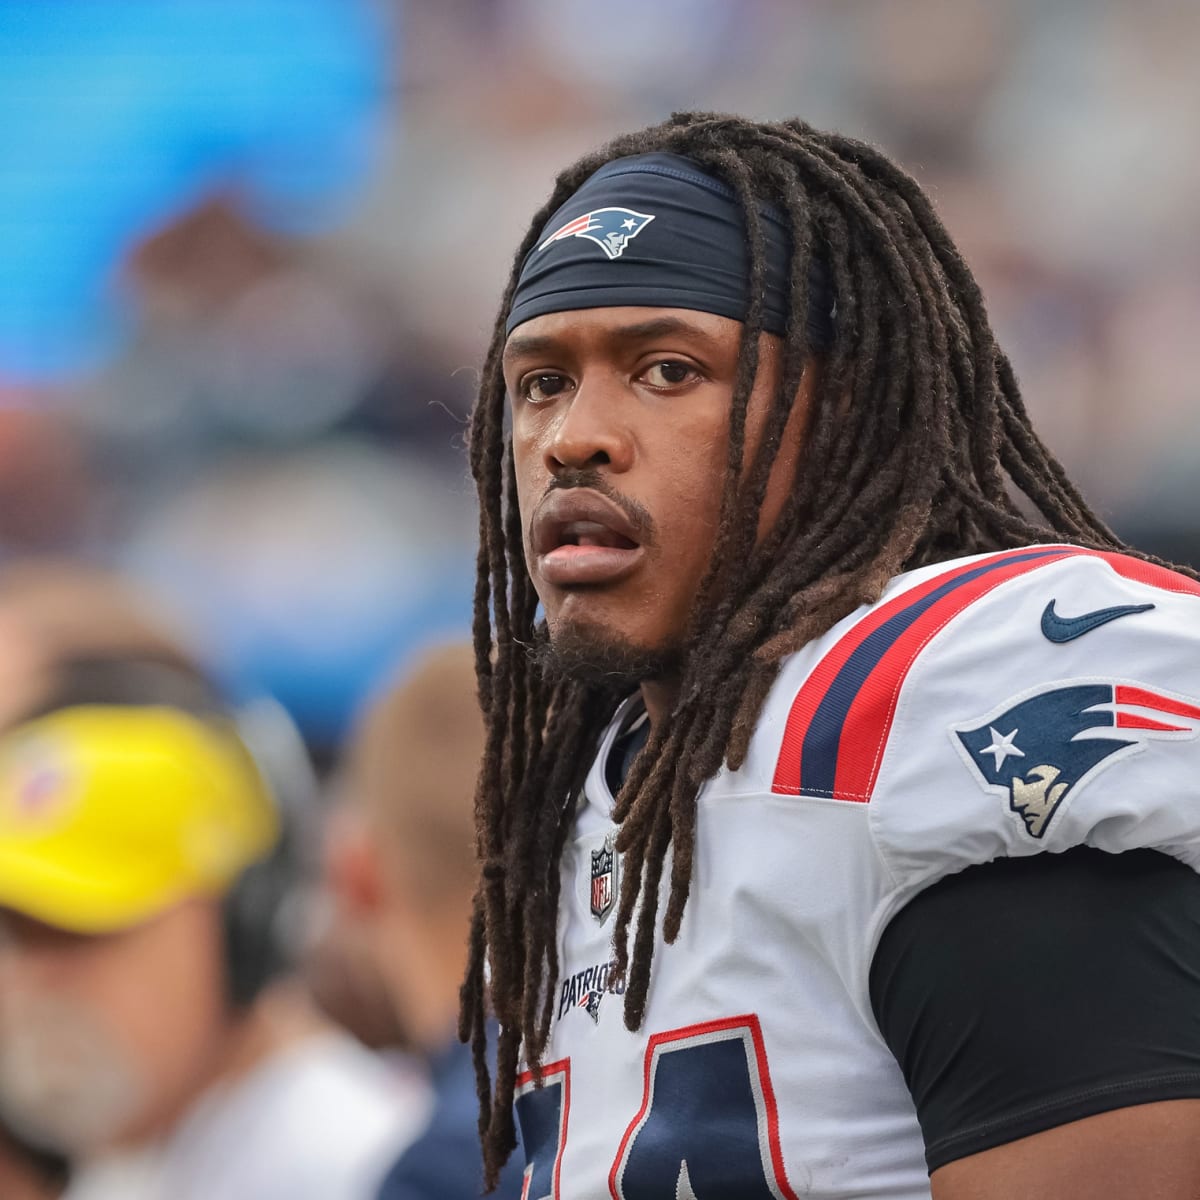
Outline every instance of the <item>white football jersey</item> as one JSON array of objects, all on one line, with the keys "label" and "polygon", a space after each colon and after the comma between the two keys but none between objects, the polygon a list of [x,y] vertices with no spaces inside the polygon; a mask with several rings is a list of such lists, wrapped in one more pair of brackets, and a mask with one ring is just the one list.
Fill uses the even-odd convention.
[{"label": "white football jersey", "polygon": [[947,874],[1000,857],[1062,851],[1082,843],[1111,853],[1142,846],[1162,850],[1200,870],[1200,584],[1130,557],[1046,545],[956,560],[909,573],[892,581],[879,602],[858,610],[785,662],[764,708],[746,762],[738,772],[721,771],[699,794],[693,882],[680,934],[673,946],[656,943],[644,1026],[629,1033],[608,967],[619,872],[604,764],[628,705],[619,712],[602,741],[564,858],[556,1004],[541,1090],[522,1075],[516,1103],[527,1154],[525,1197],[561,1200],[928,1200],[930,1191],[917,1117],[898,1065],[878,1031],[867,990],[872,956],[887,921],[916,893]]}]

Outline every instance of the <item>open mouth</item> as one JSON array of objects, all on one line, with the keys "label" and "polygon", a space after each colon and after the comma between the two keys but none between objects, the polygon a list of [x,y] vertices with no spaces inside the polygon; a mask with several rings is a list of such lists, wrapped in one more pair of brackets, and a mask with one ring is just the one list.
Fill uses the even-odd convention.
[{"label": "open mouth", "polygon": [[617,504],[594,490],[583,488],[550,492],[536,512],[531,530],[535,570],[547,584],[560,587],[599,585],[616,582],[635,568],[642,556],[643,547],[632,522]]},{"label": "open mouth", "polygon": [[638,544],[634,540],[601,523],[594,521],[581,520],[570,522],[563,526],[559,534],[557,549],[565,547],[602,548],[624,550],[637,550]]}]

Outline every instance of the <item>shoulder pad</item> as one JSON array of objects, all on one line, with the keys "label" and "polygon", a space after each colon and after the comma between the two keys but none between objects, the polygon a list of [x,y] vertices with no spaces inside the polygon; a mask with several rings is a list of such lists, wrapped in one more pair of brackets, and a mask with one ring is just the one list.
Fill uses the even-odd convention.
[{"label": "shoulder pad", "polygon": [[793,693],[772,779],[772,791],[871,805],[870,819],[881,854],[897,876],[940,874],[1003,855],[1018,855],[1088,843],[1111,851],[1154,845],[1200,866],[1200,795],[1192,783],[1200,771],[1200,582],[1130,556],[1059,546],[1036,546],[954,562],[919,574],[918,581],[856,616],[819,655]]}]

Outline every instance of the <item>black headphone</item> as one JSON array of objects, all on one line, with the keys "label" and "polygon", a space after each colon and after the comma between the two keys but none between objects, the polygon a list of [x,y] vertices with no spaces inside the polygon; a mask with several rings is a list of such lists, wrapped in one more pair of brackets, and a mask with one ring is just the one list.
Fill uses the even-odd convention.
[{"label": "black headphone", "polygon": [[56,662],[51,692],[23,720],[35,719],[64,708],[86,705],[155,706],[175,709],[201,720],[237,742],[259,774],[278,811],[280,833],[269,853],[240,874],[222,900],[228,997],[234,1008],[245,1008],[295,961],[300,942],[302,883],[310,857],[309,828],[315,810],[316,778],[300,735],[282,707],[266,697],[239,709],[228,704],[208,678],[185,662],[139,656],[99,655]]},{"label": "black headphone", "polygon": [[304,882],[311,859],[311,824],[316,805],[317,781],[304,744],[295,724],[277,701],[263,697],[233,714],[233,724],[276,804],[280,817],[280,836],[268,856],[244,870],[226,896],[223,907],[230,1000],[236,1008],[250,1004],[268,983],[283,973],[297,960],[304,922]]}]

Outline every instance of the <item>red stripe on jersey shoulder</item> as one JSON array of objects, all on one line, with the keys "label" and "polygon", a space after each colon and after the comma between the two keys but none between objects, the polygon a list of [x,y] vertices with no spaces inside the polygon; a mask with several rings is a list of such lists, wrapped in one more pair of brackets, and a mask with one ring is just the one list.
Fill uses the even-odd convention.
[{"label": "red stripe on jersey shoulder", "polygon": [[1166,591],[1200,596],[1200,581],[1161,565],[1116,552],[1080,551],[1105,562],[1122,577]]},{"label": "red stripe on jersey shoulder", "polygon": [[[986,591],[1047,561],[1058,561],[1073,550],[1048,547],[1043,555],[1031,559],[1028,551],[1007,551],[942,571],[866,614],[827,652],[798,691],[790,709],[771,791],[784,794],[811,793],[860,803],[869,799],[870,789],[851,780],[854,772],[838,771],[845,723],[858,691],[869,683],[868,707],[855,710],[857,725],[855,741],[861,752],[864,743],[862,722],[870,712],[879,717],[885,743],[895,705],[885,702],[889,693],[897,693],[909,666],[929,637],[921,639],[907,664],[888,652],[898,638],[922,616],[932,612],[938,628]],[[891,687],[870,679],[880,665],[889,672]],[[868,776],[872,781],[883,743],[870,757]],[[979,579],[987,582],[985,589],[970,586]]]},{"label": "red stripe on jersey shoulder", "polygon": [[1098,557],[1123,577],[1167,591],[1200,595],[1200,583],[1167,568],[1122,554],[1051,545],[1008,550],[947,569],[870,612],[842,637],[816,666],[792,702],[771,789],[782,794],[810,794],[855,802],[867,802],[874,787],[901,690],[912,666],[930,640],[967,607],[1008,580],[1072,556]]}]

